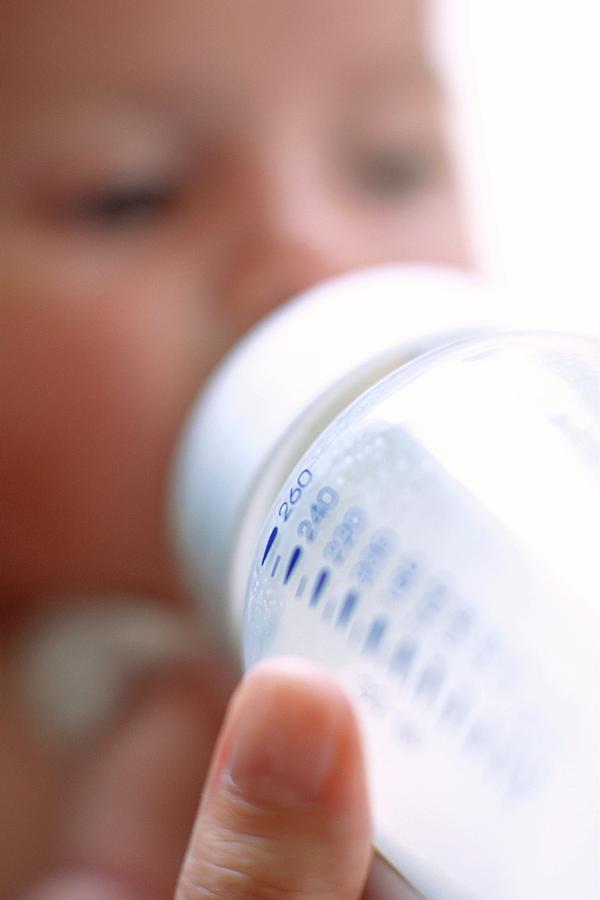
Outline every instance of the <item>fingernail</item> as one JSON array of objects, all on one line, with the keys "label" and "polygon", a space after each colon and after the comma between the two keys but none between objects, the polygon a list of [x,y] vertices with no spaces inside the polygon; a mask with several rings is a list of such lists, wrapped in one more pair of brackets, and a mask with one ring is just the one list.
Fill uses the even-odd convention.
[{"label": "fingernail", "polygon": [[128,887],[119,884],[112,879],[101,875],[82,873],[63,873],[52,876],[35,886],[32,891],[25,895],[24,900],[140,900],[139,896],[133,894]]},{"label": "fingernail", "polygon": [[325,688],[313,671],[292,667],[282,667],[281,671],[265,675],[265,671],[249,677],[247,683],[242,687],[234,720],[234,738],[230,756],[229,775],[239,791],[251,800],[271,804],[307,804],[316,801],[325,787],[335,764],[340,720],[339,699],[332,695],[331,687]]}]

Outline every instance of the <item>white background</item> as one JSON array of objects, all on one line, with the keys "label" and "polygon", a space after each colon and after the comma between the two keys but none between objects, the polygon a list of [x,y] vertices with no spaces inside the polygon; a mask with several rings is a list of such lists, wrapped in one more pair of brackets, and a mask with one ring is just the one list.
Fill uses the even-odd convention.
[{"label": "white background", "polygon": [[482,266],[496,279],[509,284],[540,286],[529,294],[540,303],[551,295],[554,302],[586,302],[597,306],[600,320],[600,3],[588,0],[437,0],[433,22],[458,109],[458,133],[470,201],[471,229]]}]

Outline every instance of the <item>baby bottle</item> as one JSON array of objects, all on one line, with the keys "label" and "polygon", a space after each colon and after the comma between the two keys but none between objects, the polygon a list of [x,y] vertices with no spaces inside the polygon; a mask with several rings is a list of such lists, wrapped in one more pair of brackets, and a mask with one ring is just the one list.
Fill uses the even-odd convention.
[{"label": "baby bottle", "polygon": [[197,402],[182,436],[174,466],[172,518],[174,540],[189,585],[200,599],[203,627],[215,646],[230,647],[249,666],[267,655],[307,655],[332,670],[353,698],[364,737],[377,849],[430,900],[599,900],[600,881],[600,324],[593,311],[568,300],[536,311],[526,297],[504,296],[470,277],[439,270],[390,266],[351,274],[315,288],[265,320],[226,358]]}]

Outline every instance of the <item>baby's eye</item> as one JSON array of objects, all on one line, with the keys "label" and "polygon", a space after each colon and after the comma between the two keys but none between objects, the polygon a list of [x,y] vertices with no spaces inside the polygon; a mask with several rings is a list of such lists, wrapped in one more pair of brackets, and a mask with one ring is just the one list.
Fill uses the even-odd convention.
[{"label": "baby's eye", "polygon": [[366,191],[375,200],[390,201],[407,198],[428,186],[436,176],[436,164],[426,152],[393,149],[367,152],[356,158],[352,166],[353,176],[361,189]]},{"label": "baby's eye", "polygon": [[151,224],[171,209],[176,197],[176,192],[172,185],[132,185],[99,190],[86,195],[70,204],[68,208],[68,214],[70,218],[83,224],[105,228],[127,228],[133,226]]}]

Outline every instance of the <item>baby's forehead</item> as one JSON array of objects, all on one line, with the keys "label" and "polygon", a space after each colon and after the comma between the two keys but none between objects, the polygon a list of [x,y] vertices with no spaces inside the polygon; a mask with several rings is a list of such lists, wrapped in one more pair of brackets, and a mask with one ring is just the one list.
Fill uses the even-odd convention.
[{"label": "baby's forehead", "polygon": [[276,88],[280,82],[317,82],[325,90],[329,80],[370,80],[385,72],[400,74],[423,68],[423,27],[422,4],[416,0],[208,0],[87,0],[84,4],[66,0],[10,0],[3,14],[5,86],[26,93],[27,85],[50,94],[102,91],[118,94],[124,91],[153,92],[170,96],[178,91],[231,94],[243,86],[246,90]]}]

